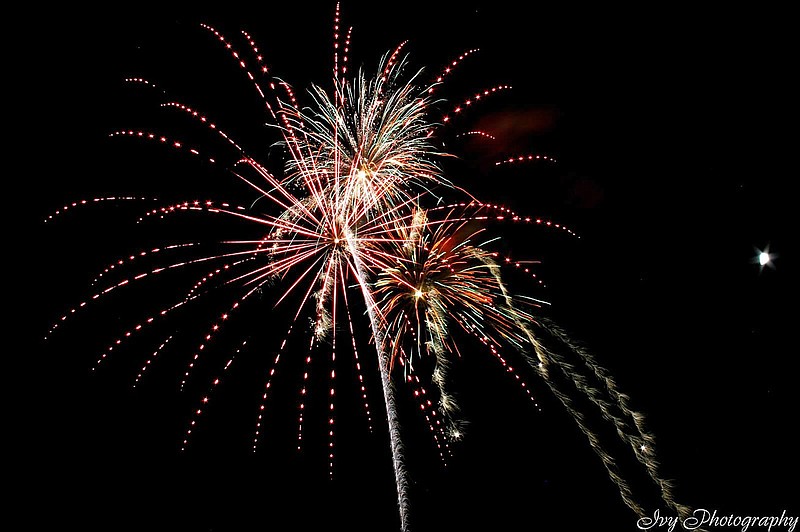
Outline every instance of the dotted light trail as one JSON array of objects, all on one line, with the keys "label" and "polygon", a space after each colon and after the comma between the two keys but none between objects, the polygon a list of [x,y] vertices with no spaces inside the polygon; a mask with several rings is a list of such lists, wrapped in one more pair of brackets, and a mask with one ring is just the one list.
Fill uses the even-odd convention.
[{"label": "dotted light trail", "polygon": [[[211,261],[235,256],[248,255],[253,253],[253,251],[242,251],[198,258],[175,263],[153,269],[119,281],[116,284],[110,285],[93,295],[88,299],[81,302],[76,306],[71,308],[54,323],[49,330],[45,340],[54,333],[56,329],[72,315],[76,314],[78,310],[85,308],[91,303],[95,302],[105,297],[116,290],[126,286],[130,286],[143,280],[161,274],[170,270],[185,268],[189,266]],[[189,298],[186,298],[183,302],[188,302]]]},{"label": "dotted light trail", "polygon": [[137,375],[134,383],[133,388],[137,386],[147,370],[167,345],[173,337],[171,334],[151,355],[145,362],[140,371]]},{"label": "dotted light trail", "polygon": [[61,209],[55,211],[44,219],[44,224],[52,221],[59,216],[67,212],[68,210],[100,203],[121,202],[157,201],[159,200],[154,198],[127,196],[114,196],[110,197],[106,197],[80,200],[63,206]]},{"label": "dotted light trail", "polygon": [[405,380],[412,388],[412,393],[414,397],[418,402],[420,410],[425,420],[435,444],[443,465],[447,467],[447,460],[445,454],[451,454],[451,450],[448,442],[447,442],[443,424],[438,418],[436,409],[427,397],[427,392],[421,384],[418,376],[409,372]]},{"label": "dotted light trail", "polygon": [[186,243],[170,245],[159,248],[154,248],[148,251],[149,250],[142,251],[124,258],[119,259],[109,264],[97,277],[93,279],[91,285],[93,286],[101,280],[103,276],[109,274],[114,270],[131,263],[142,257],[150,256],[167,251],[195,246],[200,243],[194,242],[192,243]]},{"label": "dotted light trail", "polygon": [[[297,438],[298,442],[297,447],[297,451],[302,451],[303,435],[303,427],[305,407],[308,394],[308,380],[312,358],[310,354],[306,356],[304,363],[302,386],[300,391],[300,395],[298,419],[298,434]],[[308,349],[309,353],[313,347],[314,339],[312,335],[311,343]]]},{"label": "dotted light trail", "polygon": [[128,339],[156,321],[156,318],[162,318],[167,315],[183,306],[187,302],[181,301],[171,306],[163,309],[156,314],[148,317],[119,336],[109,345],[105,349],[100,355],[91,371],[96,371],[103,362],[109,357],[116,347],[121,346],[124,340]]},{"label": "dotted light trail", "polygon": [[546,161],[552,163],[557,163],[556,159],[547,155],[539,154],[529,154],[529,155],[510,157],[510,158],[495,162],[495,166],[524,162],[537,161]]},{"label": "dotted light trail", "polygon": [[259,407],[253,441],[253,453],[257,451],[262,431],[262,426],[264,419],[264,415],[266,408],[266,404],[272,384],[272,380],[276,372],[279,361],[284,350],[288,339],[291,334],[293,327],[293,323],[282,341],[270,368],[264,387],[263,393]]},{"label": "dotted light trail", "polygon": [[163,94],[166,94],[166,92],[155,84],[143,78],[139,78],[133,77],[135,78],[125,78],[123,81],[127,83],[137,84],[141,84],[146,86],[157,90]]},{"label": "dotted light trail", "polygon": [[[207,406],[214,391],[221,382],[222,376],[220,375],[213,379],[208,391],[205,396],[201,399],[201,406],[196,409],[191,415],[188,428],[185,432],[183,441],[181,447],[181,451],[185,451],[188,445],[192,433],[196,426],[197,422]],[[223,374],[227,371],[237,356],[247,344],[247,340],[245,340],[230,358],[222,369]]]},{"label": "dotted light trail", "polygon": [[[195,156],[199,156],[200,152],[194,148],[186,146],[181,141],[173,141],[164,136],[160,136],[153,133],[143,131],[131,130],[125,131],[117,131],[110,134],[109,137],[123,136],[139,138],[150,140],[156,140],[165,145],[168,145],[179,151],[187,152]],[[212,164],[216,163],[215,158],[205,158],[208,162]]]},{"label": "dotted light trail", "polygon": [[481,131],[469,131],[456,135],[456,137],[473,136],[478,136],[492,140],[496,140],[496,137],[485,132]]},{"label": "dotted light trail", "polygon": [[178,109],[184,111],[191,116],[198,119],[201,122],[207,125],[209,129],[213,130],[234,147],[241,153],[243,154],[244,150],[225,132],[219,128],[215,123],[210,121],[206,116],[188,106],[179,102],[167,102],[160,105],[163,107]]},{"label": "dotted light trail", "polygon": [[214,34],[230,53],[232,57],[236,60],[239,67],[244,71],[248,78],[263,100],[266,100],[266,96],[252,73],[247,67],[246,63],[241,57],[239,53],[233,46],[221,33],[214,28],[206,24],[200,24],[201,27]]},{"label": "dotted light trail", "polygon": [[211,200],[201,201],[195,200],[193,201],[185,201],[160,207],[150,210],[138,219],[136,223],[140,223],[148,217],[157,217],[162,220],[168,215],[173,213],[191,211],[204,211],[212,213],[220,213],[229,214],[228,209],[232,209],[241,213],[245,212],[249,209],[240,205],[232,205],[226,202],[220,202],[216,203]]},{"label": "dotted light trail", "polygon": [[475,208],[477,213],[480,209],[495,211],[493,215],[464,214],[460,217],[453,217],[449,216],[445,219],[449,222],[467,220],[502,221],[529,224],[535,224],[547,228],[557,229],[565,232],[576,238],[582,238],[570,228],[563,224],[541,217],[522,216],[516,213],[511,209],[501,205],[488,203],[474,202],[464,202],[431,208],[427,211],[431,213],[457,208]]},{"label": "dotted light trail", "polygon": [[346,287],[343,278],[341,279],[342,287],[342,292],[344,300],[353,351],[355,363],[356,374],[359,382],[358,384],[360,393],[363,400],[363,406],[367,419],[369,432],[373,432],[372,419],[368,400],[366,384],[363,375],[356,342],[352,319],[349,306]]},{"label": "dotted light trail", "polygon": [[239,308],[241,300],[234,302],[234,303],[228,312],[222,314],[219,319],[220,321],[213,324],[208,332],[205,336],[203,341],[196,350],[189,363],[180,384],[180,390],[183,391],[192,371],[200,356],[214,336],[220,331],[221,327],[220,323],[226,322],[230,317],[233,312]]},{"label": "dotted light trail", "polygon": [[[436,83],[439,84],[443,82],[445,77],[451,73],[459,63],[471,55],[478,52],[481,49],[470,49],[463,53],[456,59],[452,61],[449,65],[445,67],[438,77],[436,79]],[[428,91],[429,93],[433,93],[436,87],[432,86]]]},{"label": "dotted light trail", "polygon": [[386,81],[387,77],[395,64],[399,55],[401,51],[406,45],[410,41],[406,40],[397,46],[391,56],[383,73],[383,81]]},{"label": "dotted light trail", "polygon": [[[475,103],[479,102],[481,98],[489,96],[498,92],[512,89],[512,86],[508,85],[500,85],[475,94],[474,96],[463,101],[464,102],[452,109],[451,113],[456,116],[461,114]],[[444,123],[450,122],[451,118],[449,115],[445,115],[442,119]]]}]

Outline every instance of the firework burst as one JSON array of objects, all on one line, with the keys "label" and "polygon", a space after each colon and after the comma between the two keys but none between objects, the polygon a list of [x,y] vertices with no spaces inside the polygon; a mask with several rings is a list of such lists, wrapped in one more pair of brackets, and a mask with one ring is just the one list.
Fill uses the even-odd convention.
[{"label": "firework burst", "polygon": [[[344,330],[349,332],[365,415],[373,422],[361,364],[367,352],[356,331],[366,323],[381,380],[396,482],[401,529],[410,529],[408,481],[394,381],[400,378],[411,383],[443,461],[450,455],[452,442],[464,436],[465,422],[447,376],[467,341],[482,346],[513,378],[538,408],[527,378],[538,374],[571,414],[602,461],[626,504],[640,515],[645,512],[605,446],[598,440],[574,398],[585,398],[599,411],[659,488],[664,502],[684,514],[688,509],[676,503],[671,485],[660,477],[652,436],[606,369],[539,312],[547,301],[511,291],[504,280],[503,264],[487,230],[489,223],[538,223],[574,235],[572,230],[550,221],[520,216],[503,207],[482,203],[445,177],[441,162],[449,156],[439,136],[472,104],[511,87],[502,85],[480,91],[453,108],[439,99],[437,88],[458,63],[477,50],[465,53],[430,83],[425,72],[412,69],[402,44],[382,57],[373,73],[361,68],[351,79],[346,76],[351,33],[342,33],[338,6],[335,14],[332,89],[312,85],[307,106],[301,107],[290,85],[272,76],[253,38],[243,31],[244,52],[230,39],[208,24],[201,27],[222,43],[258,93],[287,159],[275,172],[201,112],[175,100],[163,102],[164,109],[181,111],[220,137],[235,156],[228,162],[181,141],[144,130],[119,130],[111,136],[153,141],[199,158],[213,167],[226,167],[232,177],[252,190],[250,207],[214,200],[161,204],[139,217],[169,220],[187,213],[245,223],[257,236],[217,241],[210,252],[199,242],[181,242],[141,251],[108,265],[94,282],[106,284],[62,315],[48,330],[50,336],[73,318],[120,291],[167,273],[204,271],[170,302],[125,329],[99,353],[95,368],[103,366],[134,337],[201,303],[220,290],[235,294],[203,335],[183,368],[179,389],[186,390],[212,343],[248,302],[274,289],[274,305],[291,306],[291,318],[271,359],[254,422],[252,449],[257,452],[264,436],[266,405],[271,396],[279,363],[289,357],[300,357],[304,366],[298,403],[297,448],[302,451],[312,358],[324,349],[329,359],[327,430],[329,475],[334,475],[336,420],[336,359]],[[187,449],[217,386],[249,346],[244,338],[214,377],[188,421],[180,448]],[[162,336],[134,380],[137,387],[150,366],[174,346],[176,330]],[[116,196],[72,203],[48,217],[47,222],[68,209],[100,202],[152,201],[150,197]],[[143,258],[160,261],[114,282],[105,280],[111,272],[136,267]],[[497,164],[539,159],[554,163],[552,156],[529,155],[510,158]],[[158,85],[139,77],[126,80],[167,95]],[[304,350],[288,344],[291,335],[303,336]],[[489,132],[467,131],[459,134],[496,140]],[[425,386],[429,381],[436,390],[430,394]],[[355,309],[364,309],[365,321]]]},{"label": "firework burst", "polygon": [[[390,335],[386,336],[384,349],[389,353],[391,361],[402,360],[411,372],[415,361],[429,357],[436,359],[432,379],[439,389],[439,408],[448,424],[447,433],[462,435],[463,430],[456,418],[458,407],[453,397],[447,390],[449,366],[459,355],[459,348],[450,326],[455,325],[468,335],[496,345],[500,338],[523,351],[525,339],[517,333],[516,319],[531,319],[531,314],[509,308],[504,296],[506,292],[499,273],[500,266],[493,260],[497,254],[484,250],[486,242],[480,241],[484,228],[471,227],[474,216],[458,216],[452,213],[437,222],[428,219],[424,211],[419,210],[414,213],[411,224],[398,227],[394,263],[386,263],[381,269],[375,283],[375,292]],[[527,303],[541,303],[531,299]]]}]

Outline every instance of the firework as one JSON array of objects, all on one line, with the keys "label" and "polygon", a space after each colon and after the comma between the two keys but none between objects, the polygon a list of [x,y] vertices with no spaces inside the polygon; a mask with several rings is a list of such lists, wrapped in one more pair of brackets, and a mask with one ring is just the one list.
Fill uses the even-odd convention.
[{"label": "firework", "polygon": [[[346,78],[350,30],[342,43],[338,5],[335,18],[332,88],[311,86],[308,106],[301,108],[291,86],[271,75],[251,35],[241,32],[250,50],[245,54],[213,26],[201,25],[226,47],[259,94],[286,156],[284,168],[274,172],[203,113],[176,100],[164,101],[163,108],[184,113],[221,137],[226,148],[236,153],[229,164],[182,141],[142,130],[119,130],[111,136],[146,140],[165,145],[226,170],[254,193],[250,208],[216,200],[163,204],[149,210],[138,221],[196,213],[215,220],[225,218],[255,227],[259,236],[218,241],[209,252],[200,242],[186,242],[145,250],[110,264],[94,280],[100,285],[112,270],[137,267],[140,258],[159,260],[158,264],[96,289],[93,295],[71,308],[49,329],[48,336],[76,314],[137,283],[166,273],[206,268],[188,289],[123,332],[100,353],[95,368],[105,364],[125,342],[224,287],[236,293],[218,319],[208,327],[184,368],[179,388],[185,389],[225,325],[240,314],[245,302],[276,286],[275,305],[295,305],[265,379],[253,435],[253,451],[257,451],[263,435],[264,415],[279,363],[291,355],[304,361],[297,420],[297,449],[302,450],[313,353],[324,347],[333,369],[341,342],[341,322],[346,320],[366,416],[372,421],[357,339],[354,300],[365,309],[380,376],[396,482],[401,529],[410,529],[408,481],[394,382],[399,374],[411,384],[444,461],[452,442],[463,437],[465,426],[447,374],[461,355],[462,342],[478,342],[503,366],[538,408],[524,374],[510,358],[514,356],[544,380],[585,433],[629,508],[644,515],[633,491],[575,403],[575,396],[587,398],[635,455],[670,506],[685,514],[687,509],[676,502],[671,485],[660,477],[652,435],[645,430],[641,414],[633,411],[607,370],[539,312],[549,302],[510,291],[501,269],[522,264],[501,261],[486,228],[490,222],[515,222],[545,225],[574,236],[572,229],[544,219],[520,216],[504,207],[482,203],[445,177],[440,161],[449,156],[437,135],[477,101],[512,87],[505,84],[482,90],[434,119],[439,101],[432,95],[455,66],[477,50],[465,52],[430,83],[422,70],[413,71],[403,51],[405,42],[383,56],[372,74],[360,68],[352,78]],[[212,382],[188,422],[181,448],[186,449],[214,391],[249,341],[244,339]],[[333,476],[335,460],[336,370],[329,370],[327,421],[329,474]],[[159,342],[136,376],[136,386],[153,362],[174,342],[174,331]],[[95,202],[146,201],[150,198],[121,196],[74,203],[55,212],[47,221],[73,207]],[[542,154],[511,157],[495,165],[538,160],[555,163],[555,158]],[[286,346],[292,334],[305,336],[300,354]],[[153,82],[131,77],[128,82],[155,89]],[[460,132],[496,141],[487,131]],[[455,203],[442,205],[443,196],[455,197]],[[424,388],[428,381],[436,388],[431,394]]]},{"label": "firework", "polygon": [[[491,354],[505,365],[499,346],[508,346],[520,354],[527,365],[540,375],[554,394],[570,413],[607,469],[610,479],[616,484],[625,503],[640,516],[645,513],[628,483],[615,463],[616,459],[590,425],[586,414],[576,406],[577,399],[586,398],[598,409],[603,419],[611,423],[618,436],[630,449],[658,488],[665,503],[681,515],[688,515],[689,509],[676,501],[672,484],[660,476],[653,437],[645,428],[642,414],[631,409],[628,397],[621,392],[610,373],[585,349],[573,342],[563,330],[536,310],[548,303],[533,298],[512,294],[503,282],[496,252],[487,251],[487,244],[493,240],[484,235],[484,228],[468,228],[478,216],[471,212],[449,213],[441,220],[431,221],[419,210],[410,225],[399,228],[396,264],[386,264],[375,284],[380,300],[382,313],[389,322],[387,330],[393,331],[385,349],[391,353],[392,359],[405,359],[410,372],[415,360],[431,357],[435,360],[432,379],[439,389],[439,408],[448,424],[446,434],[462,436],[464,431],[455,417],[459,409],[447,388],[447,370],[460,352],[451,326],[456,326],[488,347]],[[567,381],[566,385],[554,376],[554,371]]]},{"label": "firework", "polygon": [[405,360],[410,371],[416,361],[429,356],[436,359],[432,379],[439,389],[439,408],[448,423],[447,431],[450,435],[464,433],[455,418],[458,408],[453,397],[447,390],[447,370],[459,351],[450,327],[452,323],[468,334],[487,341],[495,336],[508,340],[520,350],[524,349],[524,340],[516,332],[516,316],[511,314],[502,297],[504,289],[493,255],[481,246],[482,228],[469,229],[470,219],[451,214],[438,222],[428,220],[425,211],[417,210],[410,224],[397,227],[395,263],[385,263],[375,283],[375,292],[390,335],[386,335],[384,349],[388,351],[392,361]]}]

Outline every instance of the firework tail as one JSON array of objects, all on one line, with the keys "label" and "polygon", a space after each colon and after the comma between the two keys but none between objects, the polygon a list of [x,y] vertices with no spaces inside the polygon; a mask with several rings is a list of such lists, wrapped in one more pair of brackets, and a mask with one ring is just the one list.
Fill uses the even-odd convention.
[{"label": "firework tail", "polygon": [[[552,351],[545,348],[539,340],[529,333],[531,344],[535,354],[535,358],[525,354],[526,361],[538,372],[550,389],[571,415],[580,429],[588,439],[590,445],[605,467],[610,479],[617,487],[623,502],[635,513],[640,516],[645,515],[645,511],[635,498],[631,489],[616,467],[614,458],[604,448],[599,438],[587,424],[585,416],[576,406],[572,398],[568,393],[558,386],[550,374],[551,364],[555,363],[556,367],[569,379],[575,375],[572,365],[563,361],[552,355]],[[586,388],[575,382],[576,389],[583,392]]]},{"label": "firework tail", "polygon": [[[526,352],[522,352],[526,362],[539,373],[552,392],[572,416],[581,431],[587,438],[590,445],[605,467],[610,479],[617,487],[623,501],[630,509],[638,515],[643,516],[645,512],[639,503],[635,500],[631,489],[627,482],[619,473],[616,467],[614,458],[605,450],[597,436],[588,425],[585,417],[581,411],[576,408],[573,400],[569,395],[560,389],[549,375],[550,364],[552,360],[550,353],[530,330],[527,325],[518,320],[518,325],[521,331],[526,335],[535,354],[535,358]],[[495,269],[496,274],[508,306],[513,309],[512,299],[499,279],[499,269]],[[570,373],[562,366],[558,367],[569,377]]]},{"label": "firework tail", "polygon": [[348,231],[346,240],[355,268],[355,273],[364,298],[371,325],[375,343],[387,416],[391,449],[398,497],[398,507],[402,532],[409,532],[409,502],[407,493],[408,483],[408,474],[403,462],[404,449],[400,434],[400,424],[395,401],[395,391],[390,378],[390,358],[384,348],[384,334],[375,311],[376,307],[374,299],[366,282],[365,269],[351,234]]},{"label": "firework tail", "polygon": [[[582,347],[571,340],[564,331],[550,320],[540,319],[538,325],[576,357],[583,367],[569,363],[559,351],[554,349],[547,351],[551,359],[561,367],[565,375],[569,374],[578,389],[600,409],[604,418],[613,424],[620,439],[630,446],[636,458],[646,469],[649,476],[658,487],[663,501],[680,516],[684,518],[689,516],[691,512],[690,508],[676,501],[673,484],[660,476],[659,464],[656,458],[654,437],[644,427],[644,417],[641,413],[631,409],[628,403],[629,397],[619,391],[616,383],[606,368],[597,363],[592,355]],[[591,385],[589,378],[600,382],[601,386]],[[588,375],[582,375],[581,370],[588,371]]]},{"label": "firework tail", "polygon": [[550,371],[555,368],[572,384],[575,390],[599,409],[603,418],[612,424],[620,440],[631,448],[638,462],[642,464],[650,478],[660,490],[660,496],[666,505],[683,517],[690,515],[691,509],[676,501],[671,482],[661,477],[655,451],[655,438],[644,428],[644,415],[629,408],[629,397],[620,392],[613,378],[586,350],[572,341],[562,329],[547,319],[538,318],[532,324],[575,359],[576,364],[558,349],[546,347],[538,335],[533,333],[530,324],[522,319],[525,314],[515,310],[512,296],[507,291],[500,277],[499,266],[487,258],[485,263],[492,268],[506,303],[520,330],[527,338],[534,353],[522,351],[526,362],[541,376],[552,392],[568,411],[587,438],[591,447],[601,460],[612,482],[616,485],[625,504],[638,515],[645,515],[645,511],[635,498],[630,486],[617,469],[614,459],[602,444],[598,435],[588,426],[586,416],[576,407],[575,400],[566,389],[559,384]]}]

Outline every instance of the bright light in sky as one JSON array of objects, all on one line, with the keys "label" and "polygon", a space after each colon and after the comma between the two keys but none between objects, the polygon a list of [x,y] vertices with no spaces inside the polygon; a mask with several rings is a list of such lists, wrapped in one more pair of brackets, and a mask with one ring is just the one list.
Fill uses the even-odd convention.
[{"label": "bright light in sky", "polygon": [[779,256],[779,254],[772,252],[768,246],[762,249],[754,246],[755,256],[751,259],[752,263],[757,263],[761,272],[765,268],[775,269],[775,261]]}]

